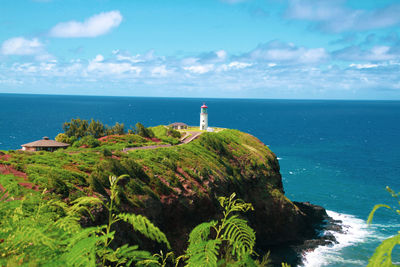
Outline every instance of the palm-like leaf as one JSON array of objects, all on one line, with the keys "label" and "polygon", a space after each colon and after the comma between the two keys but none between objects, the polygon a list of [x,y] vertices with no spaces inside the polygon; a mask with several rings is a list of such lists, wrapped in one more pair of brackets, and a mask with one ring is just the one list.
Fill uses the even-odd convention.
[{"label": "palm-like leaf", "polygon": [[369,260],[369,262],[368,267],[384,267],[399,266],[392,263],[392,251],[395,246],[400,244],[400,234],[399,234],[395,236],[387,239],[382,242],[376,249],[373,255]]},{"label": "palm-like leaf", "polygon": [[248,226],[247,221],[240,218],[236,215],[233,215],[225,221],[225,225],[222,237],[224,240],[228,241],[232,249],[232,255],[236,256],[239,259],[248,254],[253,254],[253,249],[255,242],[256,236],[255,238],[255,233],[252,228]]},{"label": "palm-like leaf", "polygon": [[190,244],[187,250],[188,259],[187,262],[187,266],[190,267],[204,266],[205,267],[213,267],[217,266],[218,256],[218,252],[221,244],[221,240],[217,239],[215,240],[211,240],[199,242],[200,243]]},{"label": "palm-like leaf", "polygon": [[117,215],[118,218],[126,222],[127,222],[133,226],[134,230],[139,232],[148,238],[159,243],[165,243],[170,250],[171,247],[164,233],[157,227],[147,218],[141,215],[123,213]]}]

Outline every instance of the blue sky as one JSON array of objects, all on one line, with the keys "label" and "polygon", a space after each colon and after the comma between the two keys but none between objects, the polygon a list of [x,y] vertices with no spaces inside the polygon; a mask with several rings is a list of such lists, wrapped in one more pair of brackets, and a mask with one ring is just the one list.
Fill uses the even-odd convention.
[{"label": "blue sky", "polygon": [[0,93],[72,94],[89,95],[261,98],[320,99],[400,99],[400,5],[399,1],[301,0],[96,0],[17,0],[13,1],[2,1],[0,11]]}]

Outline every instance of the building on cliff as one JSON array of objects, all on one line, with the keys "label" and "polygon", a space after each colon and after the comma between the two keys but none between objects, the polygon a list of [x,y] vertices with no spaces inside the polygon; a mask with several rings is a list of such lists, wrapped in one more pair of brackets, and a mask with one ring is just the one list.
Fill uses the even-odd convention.
[{"label": "building on cliff", "polygon": [[66,148],[70,145],[69,144],[55,141],[56,140],[51,140],[46,136],[41,140],[40,140],[25,144],[21,145],[23,151],[48,151],[52,152],[60,148]]},{"label": "building on cliff", "polygon": [[200,130],[207,130],[208,126],[208,110],[207,112],[208,107],[204,104],[201,106],[200,121]]},{"label": "building on cliff", "polygon": [[171,127],[176,130],[187,129],[188,127],[188,125],[184,123],[180,122],[176,122],[169,125],[169,127]]}]

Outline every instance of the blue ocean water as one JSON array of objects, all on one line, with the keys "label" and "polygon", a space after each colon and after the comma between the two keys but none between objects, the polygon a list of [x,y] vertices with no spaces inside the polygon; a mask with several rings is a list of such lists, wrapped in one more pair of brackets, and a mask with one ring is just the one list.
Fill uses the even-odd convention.
[{"label": "blue ocean water", "polygon": [[286,195],[292,200],[307,201],[324,206],[334,218],[341,219],[346,230],[347,234],[335,234],[340,243],[332,247],[321,247],[313,252],[305,255],[304,266],[365,266],[374,249],[381,240],[397,232],[400,227],[399,216],[387,210],[377,211],[372,227],[367,227],[365,221],[374,204],[383,203],[395,205],[394,201],[384,189],[387,185],[400,192],[400,101],[325,101],[285,100],[219,99],[158,98],[27,95],[0,94],[0,150],[19,149],[21,144],[39,139],[45,135],[54,138],[62,129],[63,122],[78,117],[85,119],[98,119],[110,125],[120,122],[131,125],[141,121],[146,127],[180,121],[192,125],[198,125],[200,106],[205,102],[209,107],[209,125],[213,126],[238,129],[256,136],[273,150],[280,160],[281,168]]}]

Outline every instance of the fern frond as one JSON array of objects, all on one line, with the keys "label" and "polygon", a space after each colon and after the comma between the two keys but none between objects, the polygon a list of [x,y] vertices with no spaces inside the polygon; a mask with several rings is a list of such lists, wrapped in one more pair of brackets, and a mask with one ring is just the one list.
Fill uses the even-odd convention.
[{"label": "fern frond", "polygon": [[240,260],[244,255],[248,254],[252,254],[255,243],[255,233],[251,227],[247,223],[247,221],[240,218],[236,215],[233,215],[225,221],[222,238],[227,241],[228,241],[232,248],[232,255],[236,256]]},{"label": "fern frond", "polygon": [[187,266],[190,267],[195,267],[200,266],[209,267],[213,267],[217,266],[218,257],[218,252],[221,244],[221,240],[217,239],[215,240],[211,240],[200,242],[201,243],[189,244],[187,251],[187,257],[188,255]]},{"label": "fern frond", "polygon": [[72,206],[68,208],[68,213],[69,215],[73,215],[80,214],[85,211],[86,212],[90,214],[91,214],[88,209],[88,207],[92,207],[94,206],[103,204],[103,202],[101,199],[94,197],[81,197],[73,201],[72,202]]},{"label": "fern frond", "polygon": [[251,203],[247,203],[245,202],[241,199],[235,199],[236,195],[235,193],[232,193],[230,197],[229,198],[225,197],[219,197],[219,202],[221,206],[225,209],[225,215],[227,216],[229,213],[234,212],[246,212],[249,210],[254,210],[254,209]]},{"label": "fern frond", "polygon": [[46,230],[46,228],[50,225],[48,225],[44,227],[37,228],[31,227],[28,225],[24,225],[20,227],[19,227],[13,235],[13,247],[17,248],[26,246],[26,244],[38,245],[40,244],[45,246],[53,250],[56,246],[56,240],[49,235]]},{"label": "fern frond", "polygon": [[367,224],[370,224],[372,221],[373,217],[375,213],[378,209],[383,207],[389,209],[391,209],[391,207],[387,205],[383,204],[378,204],[376,205],[375,205],[373,209],[370,213],[367,220]]},{"label": "fern frond", "polygon": [[234,267],[264,267],[260,263],[252,258],[250,254],[246,254],[238,261],[232,262],[227,262],[229,263],[225,265],[227,266]]},{"label": "fern frond", "polygon": [[387,239],[382,242],[376,249],[373,255],[369,260],[369,264],[366,266],[371,267],[385,267],[394,266],[392,262],[392,256],[391,258],[392,251],[395,246],[400,244],[400,234],[399,234],[395,236]]},{"label": "fern frond", "polygon": [[153,263],[157,262],[151,254],[147,251],[138,250],[138,246],[130,246],[126,244],[115,250],[115,256],[117,259],[115,262],[117,266],[120,265],[127,266],[131,266],[132,262],[137,262],[139,266],[142,262],[153,262]]},{"label": "fern frond", "polygon": [[67,264],[67,266],[96,266],[96,251],[97,245],[99,241],[97,236],[93,235],[84,237],[89,231],[84,234],[80,236],[79,240],[75,240],[74,244],[68,246],[68,252],[63,255],[63,258]]},{"label": "fern frond", "polygon": [[208,240],[211,228],[216,226],[218,222],[216,221],[212,221],[208,222],[202,223],[196,226],[191,232],[189,236],[189,244],[193,244],[202,242]]},{"label": "fern frond", "polygon": [[141,215],[122,213],[117,215],[118,218],[132,225],[134,229],[134,230],[139,232],[148,238],[159,243],[163,243],[167,245],[168,249],[172,249],[171,248],[170,244],[165,235],[161,230],[150,221],[147,217]]},{"label": "fern frond", "polygon": [[77,217],[67,216],[61,218],[55,222],[54,226],[70,234],[79,232],[81,230],[81,226],[79,222],[79,218]]}]

